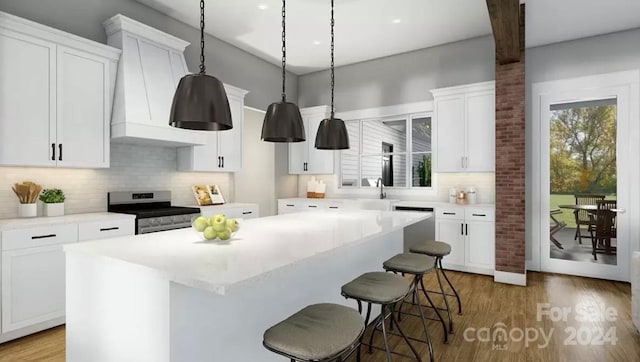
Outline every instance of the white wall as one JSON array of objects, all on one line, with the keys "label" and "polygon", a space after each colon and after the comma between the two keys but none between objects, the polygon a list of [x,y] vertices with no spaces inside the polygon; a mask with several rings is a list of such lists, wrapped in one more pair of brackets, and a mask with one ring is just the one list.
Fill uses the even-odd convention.
[{"label": "white wall", "polygon": [[[532,112],[531,107],[532,101],[531,84],[538,82],[578,77],[627,70],[640,69],[640,29],[626,31],[527,49],[526,54],[526,123],[526,145],[527,161],[526,166],[527,178],[526,217],[526,258],[530,261],[532,251],[531,228],[532,218],[537,216],[531,214],[532,203],[539,201],[531,199],[531,179],[537,175],[532,164],[532,144],[538,140],[532,139],[532,128],[538,124],[537,120],[532,119]],[[640,154],[635,157],[637,163],[631,167],[640,167]]]},{"label": "white wall", "polygon": [[17,217],[17,198],[10,187],[15,183],[29,180],[37,183],[46,188],[60,188],[66,193],[65,210],[66,214],[107,211],[107,192],[112,191],[145,190],[171,190],[173,205],[194,205],[195,201],[191,189],[193,184],[219,184],[227,203],[234,200],[233,180],[229,173],[176,172],[176,148],[168,148],[130,145],[111,143],[111,167],[107,169],[75,169],[51,168],[0,167],[0,218],[10,218]]},{"label": "white wall", "polygon": [[234,178],[236,194],[235,201],[239,202],[258,203],[261,217],[275,215],[277,208],[275,190],[275,143],[265,142],[260,140],[263,121],[265,112],[249,108],[245,108],[244,114],[243,135],[244,150],[243,161],[243,170],[234,174]]}]

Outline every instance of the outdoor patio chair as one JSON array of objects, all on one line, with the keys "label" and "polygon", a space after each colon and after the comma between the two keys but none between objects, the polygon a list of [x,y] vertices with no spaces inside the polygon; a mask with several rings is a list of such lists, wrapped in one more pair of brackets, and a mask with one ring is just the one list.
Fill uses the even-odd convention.
[{"label": "outdoor patio chair", "polygon": [[[593,231],[594,225],[590,217],[590,213],[585,210],[575,210],[574,213],[576,225],[576,230],[574,240],[577,239],[580,244],[582,244],[582,238],[589,238],[593,240],[594,236]],[[574,195],[576,205],[596,205],[598,201],[605,199],[605,195],[581,194]],[[586,225],[590,236],[582,236],[581,231],[581,225]]]},{"label": "outdoor patio chair", "polygon": [[558,209],[554,209],[550,211],[550,216],[552,223],[550,226],[550,239],[553,244],[560,249],[564,249],[561,243],[556,239],[554,235],[565,227],[566,227],[566,222],[557,220],[554,215],[562,214],[562,210]]},{"label": "outdoor patio chair", "polygon": [[616,200],[601,200],[597,202],[597,210],[595,214],[590,214],[590,217],[594,225],[593,230],[595,232],[595,236],[592,240],[592,253],[596,261],[597,259],[597,250],[604,250],[607,254],[617,249],[611,246],[611,239],[615,239],[617,237],[616,216],[616,212],[610,210],[616,208],[617,202]]}]

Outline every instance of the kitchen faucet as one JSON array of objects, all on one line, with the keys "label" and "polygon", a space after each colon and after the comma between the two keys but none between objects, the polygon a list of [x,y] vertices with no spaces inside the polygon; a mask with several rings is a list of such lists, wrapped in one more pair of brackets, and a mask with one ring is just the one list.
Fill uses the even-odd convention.
[{"label": "kitchen faucet", "polygon": [[376,187],[380,187],[380,199],[385,199],[386,197],[386,192],[383,192],[384,187],[381,176],[377,180]]}]

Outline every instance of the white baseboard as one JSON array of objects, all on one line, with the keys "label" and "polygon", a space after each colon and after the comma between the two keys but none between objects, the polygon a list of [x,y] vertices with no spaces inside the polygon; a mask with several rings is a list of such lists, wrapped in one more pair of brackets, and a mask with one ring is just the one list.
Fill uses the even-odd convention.
[{"label": "white baseboard", "polygon": [[499,271],[496,270],[494,273],[494,282],[524,286],[526,286],[526,272],[523,274],[507,272]]}]

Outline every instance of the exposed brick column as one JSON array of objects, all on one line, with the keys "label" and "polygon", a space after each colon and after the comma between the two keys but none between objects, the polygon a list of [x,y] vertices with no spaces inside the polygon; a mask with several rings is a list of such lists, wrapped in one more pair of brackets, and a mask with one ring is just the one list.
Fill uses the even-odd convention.
[{"label": "exposed brick column", "polygon": [[525,274],[525,67],[524,44],[524,5],[520,6],[520,61],[508,64],[500,65],[496,60],[495,73],[496,95],[495,153],[496,159],[495,171],[496,203],[496,241],[495,248],[496,270],[506,272]]}]

